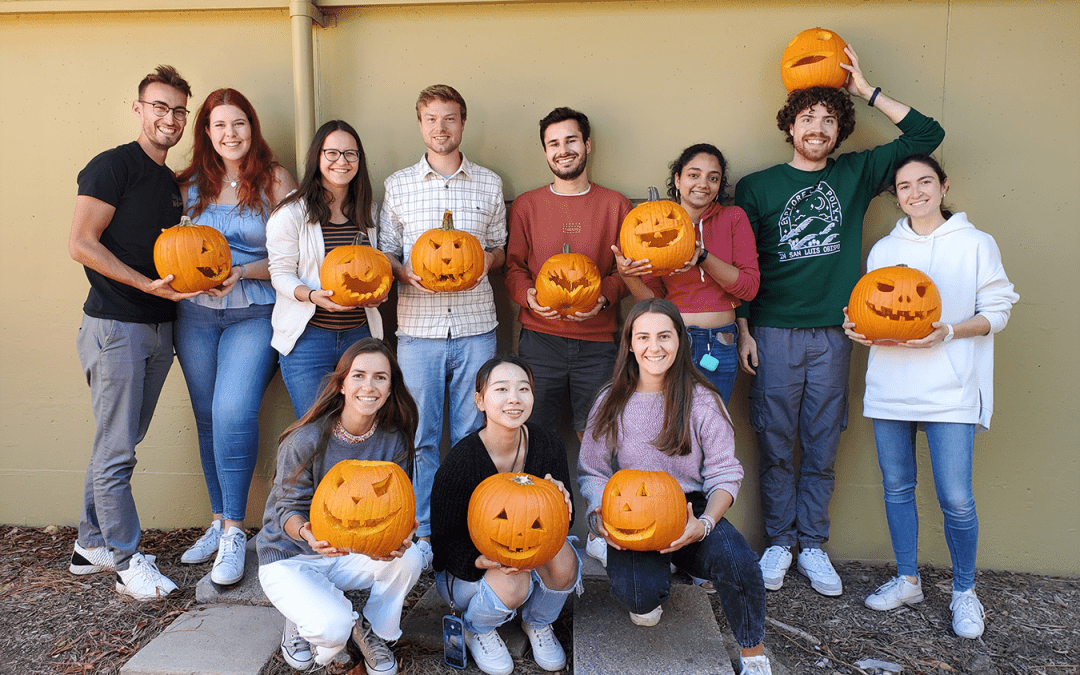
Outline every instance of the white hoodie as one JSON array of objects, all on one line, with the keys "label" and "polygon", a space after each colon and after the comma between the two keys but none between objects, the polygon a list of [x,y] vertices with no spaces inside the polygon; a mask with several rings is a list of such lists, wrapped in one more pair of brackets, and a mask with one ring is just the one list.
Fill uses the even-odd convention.
[{"label": "white hoodie", "polygon": [[864,399],[864,417],[907,421],[976,423],[978,431],[988,431],[993,407],[993,334],[1005,328],[1013,304],[1019,299],[1002,266],[999,250],[992,236],[978,230],[968,221],[965,213],[957,213],[929,235],[919,235],[912,230],[908,218],[900,219],[891,233],[876,243],[868,255],[867,270],[902,264],[927,273],[938,287],[942,300],[942,323],[957,324],[978,314],[989,320],[991,330],[987,336],[957,339],[925,349],[911,349],[894,346],[873,346],[870,350]]}]

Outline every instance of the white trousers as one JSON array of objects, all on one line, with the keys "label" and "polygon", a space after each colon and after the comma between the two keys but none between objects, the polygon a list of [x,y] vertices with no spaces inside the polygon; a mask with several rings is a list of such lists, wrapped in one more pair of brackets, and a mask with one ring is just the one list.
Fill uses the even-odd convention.
[{"label": "white trousers", "polygon": [[327,663],[345,647],[358,616],[343,591],[370,589],[370,596],[362,612],[378,636],[390,642],[401,637],[400,624],[405,597],[417,582],[422,570],[422,557],[416,546],[407,549],[403,557],[387,562],[380,562],[360,554],[332,557],[302,555],[260,566],[259,579],[266,596],[285,617],[296,624],[300,635],[315,647],[316,662],[321,665]]}]

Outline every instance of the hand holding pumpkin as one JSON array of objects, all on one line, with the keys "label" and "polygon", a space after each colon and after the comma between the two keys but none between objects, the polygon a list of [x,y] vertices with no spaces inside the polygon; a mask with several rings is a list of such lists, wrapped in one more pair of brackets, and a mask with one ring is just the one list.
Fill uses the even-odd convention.
[{"label": "hand holding pumpkin", "polygon": [[305,521],[298,531],[299,538],[307,542],[312,549],[314,553],[327,557],[338,557],[348,555],[349,551],[331,546],[329,542],[324,540],[318,540],[312,532],[310,521]]},{"label": "hand holding pumpkin", "polygon": [[242,270],[241,266],[237,265],[232,267],[228,276],[223,280],[221,284],[213,288],[207,290],[206,294],[219,298],[224,297],[230,293],[235,288],[237,283],[241,278]]},{"label": "hand holding pumpkin", "polygon": [[927,348],[932,347],[942,342],[948,334],[948,324],[936,320],[932,325],[934,329],[929,335],[919,339],[913,339],[896,343],[899,346],[910,348]]},{"label": "hand holding pumpkin", "polygon": [[641,277],[652,273],[652,266],[648,259],[634,260],[624,257],[620,249],[617,245],[612,245],[611,249],[615,255],[615,258],[619,274],[624,277]]},{"label": "hand holding pumpkin", "polygon": [[868,347],[873,345],[873,341],[867,339],[864,334],[856,333],[854,329],[856,325],[848,316],[848,307],[843,307],[844,320],[842,326],[844,329],[845,335],[854,342],[861,344]]},{"label": "hand holding pumpkin", "polygon": [[481,554],[476,560],[474,564],[478,569],[495,570],[507,575],[527,573],[531,570],[524,570],[510,566],[505,566],[500,563],[489,558]]},{"label": "hand holding pumpkin", "polygon": [[572,515],[573,506],[571,497],[569,493],[562,482],[556,479],[549,473],[544,476],[544,478],[554,484],[562,494],[567,506],[568,513],[568,517]]},{"label": "hand holding pumpkin", "polygon": [[547,306],[540,304],[537,299],[537,292],[535,288],[530,288],[527,292],[527,301],[529,309],[542,318],[550,320],[557,320],[562,318],[559,312]]},{"label": "hand holding pumpkin", "polygon": [[171,284],[175,279],[175,275],[169,274],[163,278],[151,281],[148,287],[142,290],[149,294],[169,300],[176,301],[190,298],[204,294],[204,291],[180,292],[174,289]]},{"label": "hand holding pumpkin", "polygon": [[844,87],[851,95],[857,96],[869,100],[875,88],[869,84],[863,74],[859,65],[858,58],[850,43],[844,47],[844,52],[850,60],[850,65],[840,62],[839,66],[850,73]]},{"label": "hand holding pumpkin", "polygon": [[625,550],[619,544],[614,541],[605,527],[603,522],[602,509],[598,507],[593,514],[595,518],[594,523],[596,533],[600,535],[609,545],[618,550]]},{"label": "hand holding pumpkin", "polygon": [[670,274],[681,274],[689,271],[697,266],[697,262],[704,250],[701,240],[696,240],[694,252],[692,256],[681,268],[675,270]]},{"label": "hand holding pumpkin", "polygon": [[422,285],[420,276],[415,273],[412,269],[411,260],[407,260],[405,264],[397,265],[394,269],[394,275],[397,281],[403,284],[409,285],[422,292],[428,294],[435,294],[436,291],[429,289]]},{"label": "hand holding pumpkin", "polygon": [[687,520],[682,534],[666,548],[662,549],[659,553],[668,553],[676,551],[689,544],[698,542],[702,540],[706,534],[705,525],[694,515],[691,503],[687,502]]},{"label": "hand holding pumpkin", "polygon": [[604,307],[607,300],[603,295],[599,295],[591,310],[585,312],[579,312],[563,317],[565,320],[573,322],[582,322],[590,319],[597,315]]},{"label": "hand holding pumpkin", "polygon": [[353,307],[344,306],[334,302],[330,297],[335,293],[329,290],[319,289],[311,292],[309,296],[312,302],[318,306],[332,312],[339,312],[351,310]]}]

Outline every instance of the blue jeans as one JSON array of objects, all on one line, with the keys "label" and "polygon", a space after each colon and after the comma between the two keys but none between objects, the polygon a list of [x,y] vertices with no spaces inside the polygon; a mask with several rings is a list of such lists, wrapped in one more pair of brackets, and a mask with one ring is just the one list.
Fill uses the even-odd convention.
[{"label": "blue jeans", "polygon": [[454,338],[428,339],[410,337],[399,332],[397,357],[407,386],[421,413],[415,440],[415,470],[413,479],[416,497],[417,536],[430,536],[430,500],[434,476],[440,465],[440,450],[443,428],[443,413],[448,388],[449,392],[449,426],[452,446],[481,426],[482,417],[474,403],[475,379],[479,368],[495,355],[496,343],[495,330],[480,335]]},{"label": "blue jeans", "polygon": [[313,404],[321,391],[326,379],[335,369],[340,358],[351,345],[363,338],[371,336],[368,324],[353,329],[343,330],[325,330],[309,324],[297,340],[289,354],[280,356],[280,365],[283,379],[293,405],[296,416],[300,418]]},{"label": "blue jeans", "polygon": [[764,637],[766,599],[764,585],[756,554],[735,527],[723,518],[704,540],[690,544],[672,553],[662,554],[655,551],[638,552],[607,547],[607,571],[611,584],[611,595],[625,608],[635,614],[648,613],[666,601],[670,594],[670,563],[694,576],[712,581],[731,629],[741,647],[750,648],[759,645]]},{"label": "blue jeans", "polygon": [[[926,422],[924,426],[928,443],[937,497],[944,516],[944,531],[953,566],[953,590],[960,592],[973,588],[978,535],[978,522],[972,484],[975,424]],[[915,496],[917,473],[915,436],[918,422],[872,419],[882,475],[887,519],[899,575],[917,576],[918,517]]]},{"label": "blue jeans", "polygon": [[[456,610],[463,611],[463,622],[466,629],[474,633],[487,633],[511,620],[516,614],[516,609],[507,608],[484,578],[476,582],[464,581],[445,571],[435,573],[436,587],[442,598]],[[581,563],[580,556],[575,549],[578,573],[576,581],[571,588],[564,590],[552,590],[547,588],[536,570],[530,571],[530,590],[527,598],[520,608],[523,621],[535,630],[551,624],[557,619],[568,597],[581,584]],[[450,594],[451,587],[453,591],[453,603]]]},{"label": "blue jeans", "polygon": [[[847,426],[848,389],[851,343],[840,327],[808,328],[751,327],[750,332],[757,344],[759,365],[750,387],[750,421],[758,440],[760,489],[763,518],[769,545],[793,546],[797,540],[803,548],[818,548],[828,539],[830,522],[828,512],[835,481],[835,459],[841,431]],[[802,450],[800,474],[797,481],[794,472],[794,447],[797,436]]]},{"label": "blue jeans", "polygon": [[183,301],[178,303],[174,339],[177,356],[186,380],[198,431],[200,457],[213,514],[222,514],[226,520],[241,521],[245,519],[248,493],[257,459],[259,434],[258,417],[262,399],[277,364],[277,352],[269,345],[273,332],[271,321],[272,305],[252,305],[244,308],[214,309]]},{"label": "blue jeans", "polygon": [[[703,328],[695,326],[687,326],[693,362],[698,369],[719,391],[725,405],[729,402],[738,369],[738,353],[736,341],[737,331],[736,324],[733,323],[714,328]],[[720,362],[714,371],[702,367],[699,360],[706,354],[710,354]],[[721,341],[719,334],[729,334],[732,340],[730,345]]]},{"label": "blue jeans", "polygon": [[94,318],[85,315],[76,340],[80,362],[90,390],[96,429],[92,452],[86,475],[78,538],[79,544],[88,548],[106,546],[112,553],[118,570],[127,570],[130,557],[137,551],[141,530],[130,482],[136,462],[135,447],[145,436],[173,358],[173,323],[142,324]]}]

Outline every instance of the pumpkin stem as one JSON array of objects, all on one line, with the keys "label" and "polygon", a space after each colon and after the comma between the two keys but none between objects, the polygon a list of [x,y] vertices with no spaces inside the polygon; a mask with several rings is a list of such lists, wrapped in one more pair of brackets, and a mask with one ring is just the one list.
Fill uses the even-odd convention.
[{"label": "pumpkin stem", "polygon": [[444,212],[441,229],[445,231],[454,230],[453,220],[452,213],[449,209]]},{"label": "pumpkin stem", "polygon": [[568,254],[571,252],[569,243],[564,243],[563,248],[563,252],[564,254]]},{"label": "pumpkin stem", "polygon": [[196,226],[192,221],[189,216],[183,215],[180,222],[177,226]]},{"label": "pumpkin stem", "polygon": [[655,186],[650,186],[648,189],[648,201],[658,201],[660,198],[658,190]]},{"label": "pumpkin stem", "polygon": [[365,234],[363,228],[360,228],[357,233],[352,242],[353,245],[363,245],[363,238]]},{"label": "pumpkin stem", "polygon": [[532,485],[533,483],[529,476],[526,474],[519,474],[514,476],[511,480],[516,483],[520,485]]}]

